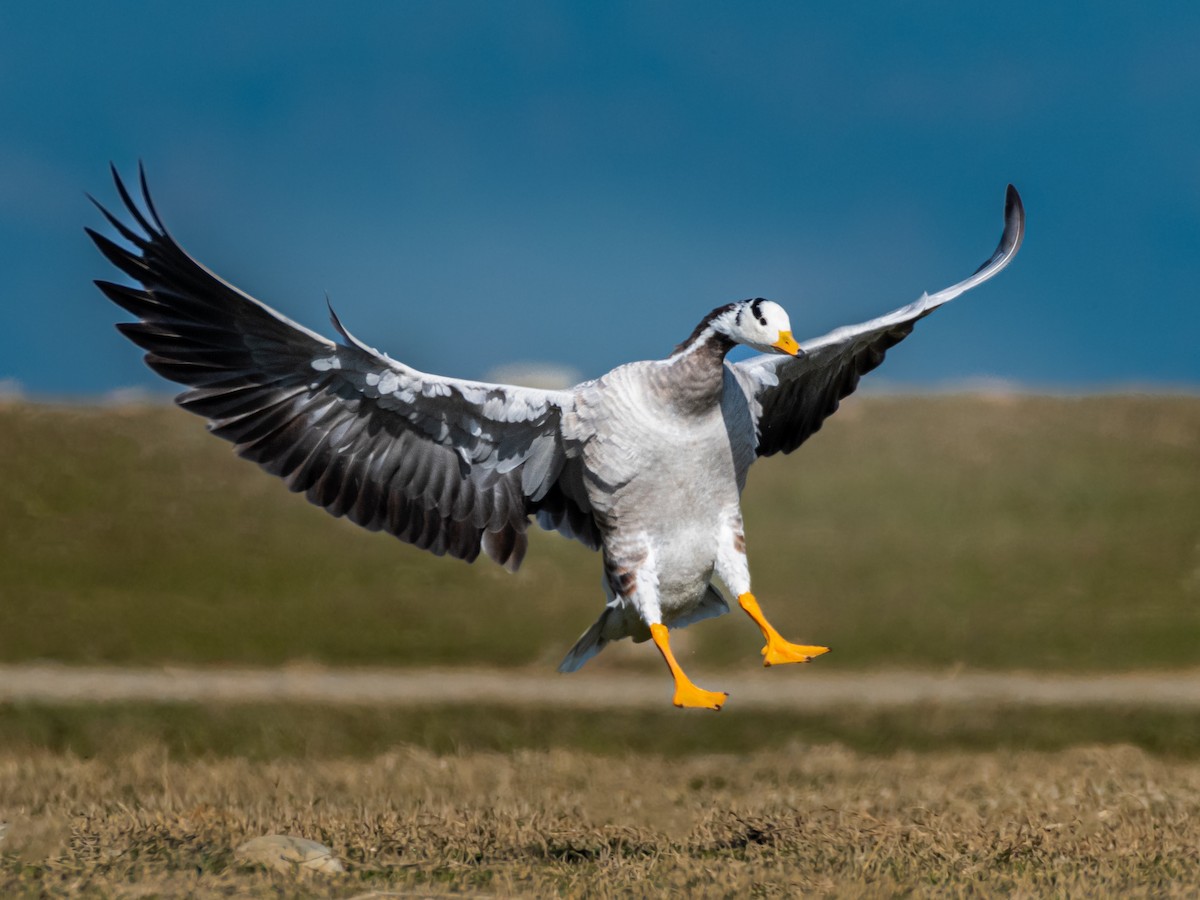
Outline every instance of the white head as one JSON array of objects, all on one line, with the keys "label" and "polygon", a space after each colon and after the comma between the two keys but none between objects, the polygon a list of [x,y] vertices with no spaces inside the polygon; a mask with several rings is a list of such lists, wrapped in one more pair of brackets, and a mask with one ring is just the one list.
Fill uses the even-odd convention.
[{"label": "white head", "polygon": [[746,345],[761,352],[783,353],[794,356],[801,351],[792,334],[790,320],[784,309],[775,302],[759,298],[732,303],[724,313],[713,320],[713,327],[737,343]]}]

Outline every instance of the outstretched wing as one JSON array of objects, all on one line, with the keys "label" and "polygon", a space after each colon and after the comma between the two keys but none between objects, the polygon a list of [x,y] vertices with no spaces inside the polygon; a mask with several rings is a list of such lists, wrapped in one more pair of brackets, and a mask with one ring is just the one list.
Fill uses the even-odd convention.
[{"label": "outstretched wing", "polygon": [[424,549],[470,561],[482,551],[514,572],[524,556],[529,514],[594,548],[599,539],[582,486],[562,477],[568,462],[560,427],[561,416],[574,404],[570,393],[458,380],[418,372],[360,343],[332,316],[345,343],[334,344],[226,283],[186,254],[162,225],[140,172],[145,213],[134,203],[114,168],[115,187],[141,233],[95,204],[133,249],[127,249],[88,228],[88,234],[107,258],[142,288],[96,281],[108,298],[140,319],[116,327],[147,352],[144,359],[154,371],[188,388],[175,399],[182,407],[208,419],[211,431],[315,504],[371,530],[382,530]]},{"label": "outstretched wing", "polygon": [[836,411],[841,400],[855,390],[861,376],[880,365],[887,350],[909,335],[917,321],[943,304],[995,276],[1011,262],[1022,243],[1025,222],[1024,209],[1015,187],[1007,186],[1004,230],[995,253],[969,278],[931,295],[927,293],[912,303],[868,322],[837,329],[821,337],[800,344],[802,353],[796,357],[777,355],[759,355],[730,367],[746,393],[752,409],[758,406],[758,456],[793,451],[821,427],[825,419]]}]

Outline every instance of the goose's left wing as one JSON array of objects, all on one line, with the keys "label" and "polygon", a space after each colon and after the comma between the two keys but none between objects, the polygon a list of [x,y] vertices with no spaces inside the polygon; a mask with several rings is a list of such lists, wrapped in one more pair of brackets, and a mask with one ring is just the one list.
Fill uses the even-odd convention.
[{"label": "goose's left wing", "polygon": [[969,278],[933,294],[925,294],[913,303],[865,323],[839,328],[819,338],[802,343],[799,356],[760,355],[729,367],[757,414],[759,457],[795,450],[822,426],[824,420],[838,409],[840,400],[854,391],[861,376],[880,365],[887,350],[910,334],[917,320],[931,313],[934,309],[995,276],[1012,261],[1024,237],[1025,217],[1022,202],[1014,186],[1007,186],[1003,233],[995,253]]},{"label": "goose's left wing", "polygon": [[253,461],[335,516],[343,516],[370,530],[382,530],[424,549],[470,561],[481,552],[514,571],[526,550],[528,517],[596,548],[600,539],[576,466],[570,465],[560,425],[563,413],[573,407],[573,394],[447,378],[417,371],[360,343],[333,317],[345,343],[334,344],[228,284],[187,255],[166,230],[155,210],[142,175],[143,215],[113,170],[118,192],[141,233],[99,207],[132,250],[87,229],[101,252],[141,288],[99,280],[101,291],[140,320],[117,326],[128,338],[146,350],[146,362],[154,371],[188,388],[176,398],[180,406],[209,420],[211,432],[233,444],[238,455]]}]

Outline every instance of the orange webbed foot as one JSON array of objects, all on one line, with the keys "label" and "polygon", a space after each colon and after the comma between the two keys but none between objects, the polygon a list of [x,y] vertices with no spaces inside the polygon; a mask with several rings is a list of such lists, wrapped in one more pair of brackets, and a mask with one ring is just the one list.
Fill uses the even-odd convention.
[{"label": "orange webbed foot", "polygon": [[797,645],[781,639],[768,641],[761,651],[764,667],[790,663],[807,663],[816,657],[829,652],[829,648],[815,645]]},{"label": "orange webbed foot", "polygon": [[675,707],[708,709],[716,711],[721,709],[728,697],[727,692],[715,692],[702,689],[689,682],[683,683],[677,683],[673,701]]},{"label": "orange webbed foot", "polygon": [[738,596],[739,603],[745,611],[759,626],[767,642],[761,651],[764,661],[764,666],[807,662],[830,651],[824,646],[794,644],[783,639],[766,619],[753,593],[746,592]]},{"label": "orange webbed foot", "polygon": [[670,648],[668,628],[659,622],[650,625],[651,636],[671,671],[675,687],[673,702],[676,707],[719,710],[728,697],[728,693],[706,691],[693,684],[678,664]]}]

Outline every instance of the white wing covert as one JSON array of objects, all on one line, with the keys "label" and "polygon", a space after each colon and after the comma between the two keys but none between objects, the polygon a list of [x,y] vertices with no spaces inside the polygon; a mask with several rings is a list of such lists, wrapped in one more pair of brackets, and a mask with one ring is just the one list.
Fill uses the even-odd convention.
[{"label": "white wing covert", "polygon": [[186,254],[162,225],[141,175],[141,190],[148,218],[140,210],[113,169],[118,194],[143,233],[139,234],[96,203],[109,222],[136,249],[128,250],[88,228],[100,251],[142,289],[97,280],[102,292],[141,321],[118,324],[118,330],[147,351],[145,361],[156,372],[189,388],[175,398],[180,406],[209,420],[211,432],[233,443],[237,454],[253,461],[332,514],[431,551],[471,561],[482,551],[512,571],[524,557],[529,516],[594,548],[600,541],[582,485],[572,485],[560,423],[573,402],[572,393],[459,380],[423,373],[388,358],[354,339],[329,310],[345,344],[336,344],[294,322],[219,278]]},{"label": "white wing covert", "polygon": [[760,355],[731,366],[757,416],[759,457],[794,451],[823,425],[824,420],[838,409],[841,400],[855,390],[861,376],[874,369],[883,361],[886,351],[910,334],[916,322],[938,307],[995,276],[1011,262],[1023,241],[1025,217],[1020,197],[1012,185],[1007,186],[1004,230],[995,253],[969,278],[933,294],[925,294],[916,301],[873,320],[835,330],[823,336],[800,344],[802,353],[796,357],[777,355]]}]

